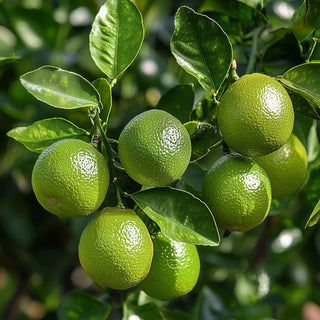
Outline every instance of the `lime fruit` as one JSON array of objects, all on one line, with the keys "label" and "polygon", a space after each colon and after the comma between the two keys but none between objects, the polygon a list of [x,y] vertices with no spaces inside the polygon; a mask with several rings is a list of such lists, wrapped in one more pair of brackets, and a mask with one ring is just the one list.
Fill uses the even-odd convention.
[{"label": "lime fruit", "polygon": [[84,270],[91,279],[101,287],[106,287],[119,290],[124,290],[134,286],[141,282],[147,275],[150,269],[153,255],[153,244],[147,228],[134,210],[108,207],[102,210],[98,215],[91,220],[82,233],[79,244],[78,250],[80,262]]},{"label": "lime fruit", "polygon": [[229,89],[224,93],[219,106],[218,117],[218,122],[221,133],[227,145],[234,150],[244,155],[253,157],[265,155],[274,151],[281,147],[289,138],[292,132],[294,121],[294,112],[291,100],[288,94],[281,84],[271,77],[261,74],[255,73],[253,74],[245,75],[231,85]]},{"label": "lime fruit", "polygon": [[150,271],[146,278],[141,282],[140,287],[146,294],[154,298],[162,300],[170,300],[184,295],[190,292],[194,287],[198,280],[200,269],[200,262],[198,252],[195,245],[174,241],[160,233],[159,233],[153,238],[154,252],[153,260]]},{"label": "lime fruit", "polygon": [[247,231],[257,226],[263,222],[269,211],[272,198],[270,181],[268,176],[264,169],[259,166],[255,161],[237,154],[227,154],[218,159],[206,174],[204,179],[202,192],[203,198],[211,210],[216,220],[218,227],[231,231]]},{"label": "lime fruit", "polygon": [[187,131],[180,121],[170,114],[164,111],[154,109],[142,113],[133,118],[125,127],[121,133],[119,139],[118,149],[120,161],[128,174],[131,178],[142,185],[153,187],[165,186],[180,178],[186,169],[189,163],[191,155],[191,144],[190,137]]},{"label": "lime fruit", "polygon": [[99,152],[90,144],[81,140],[73,139],[64,139],[56,142],[51,145],[42,152],[35,163],[32,174],[32,186],[36,197],[40,204],[48,211],[60,217],[69,218],[79,217],[89,215],[99,208],[106,196],[109,184],[109,173],[104,156]]},{"label": "lime fruit", "polygon": [[293,134],[292,134],[287,142],[280,148],[274,152],[265,156],[254,158],[265,170],[270,178],[272,190],[272,197],[275,199],[287,196],[299,189],[303,182],[306,174],[308,162],[306,149],[300,140]]}]

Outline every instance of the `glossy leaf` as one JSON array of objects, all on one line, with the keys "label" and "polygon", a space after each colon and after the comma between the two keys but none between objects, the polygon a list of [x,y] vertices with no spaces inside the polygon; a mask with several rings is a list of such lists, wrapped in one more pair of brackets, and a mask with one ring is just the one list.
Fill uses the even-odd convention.
[{"label": "glossy leaf", "polygon": [[201,159],[202,158],[209,153],[212,148],[221,144],[222,142],[222,138],[218,131],[215,127],[208,123],[204,122],[191,121],[187,123],[186,122],[185,126],[189,133],[191,139],[192,147],[192,152],[191,159],[192,161]]},{"label": "glossy leaf", "polygon": [[212,214],[204,202],[187,192],[182,190],[166,187],[164,188],[155,188],[149,189],[132,194],[131,197],[146,214],[154,221],[158,224],[162,232],[167,236],[177,241],[199,245],[218,246],[220,239],[216,224]]},{"label": "glossy leaf", "polygon": [[58,320],[69,320],[73,319],[92,320],[106,320],[111,310],[111,306],[107,304],[100,301],[93,296],[86,293],[82,291],[73,291],[64,297],[61,301],[59,307],[57,311],[57,316]]},{"label": "glossy leaf", "polygon": [[317,105],[317,104],[310,100],[309,101],[301,95],[291,90],[290,88],[286,87],[287,90],[291,99],[293,106],[295,112],[310,118],[320,120],[320,109]]},{"label": "glossy leaf", "polygon": [[166,91],[161,97],[157,105],[157,108],[166,111],[170,113],[180,120],[183,123],[189,121],[189,115],[192,110],[194,102],[194,84],[180,84]]},{"label": "glossy leaf", "polygon": [[[320,89],[319,85],[320,81],[320,63],[316,62],[311,63],[307,63],[296,66],[292,68],[285,73],[280,77],[280,81],[291,90],[296,93],[300,95],[310,104],[310,108],[320,108]],[[310,111],[305,115],[310,116]]]},{"label": "glossy leaf", "polygon": [[34,96],[39,100],[44,102],[56,108],[69,109],[85,108],[86,107],[99,108],[100,104],[100,97],[94,86],[87,80],[78,74],[52,66],[43,66],[43,67],[27,73],[21,76],[20,80],[23,86]]},{"label": "glossy leaf", "polygon": [[107,123],[112,107],[112,98],[111,87],[108,81],[104,78],[100,78],[93,81],[93,84],[99,93],[101,98],[102,106],[103,106],[100,113],[100,116],[103,122],[103,123]]},{"label": "glossy leaf", "polygon": [[22,144],[28,149],[33,152],[39,153],[56,141],[63,139],[69,138],[73,138],[84,139],[89,137],[90,133],[78,127],[71,122],[65,119],[61,118],[50,118],[48,119],[40,120],[35,122],[29,126],[25,127],[18,127],[9,131],[7,135]]},{"label": "glossy leaf", "polygon": [[171,50],[179,65],[186,71],[194,76],[206,91],[211,90],[217,91],[226,77],[232,62],[232,48],[229,40],[226,34],[216,22],[205,15],[197,13],[189,7],[183,6],[178,9],[175,19],[175,29],[170,44]]},{"label": "glossy leaf", "polygon": [[306,225],[306,227],[311,227],[317,224],[320,220],[320,199],[317,204],[313,210],[310,216]]},{"label": "glossy leaf", "polygon": [[89,42],[91,55],[94,61],[101,71],[111,79],[116,79],[130,65],[137,55],[141,47],[144,37],[144,28],[141,13],[133,2],[129,0],[108,0],[100,9],[94,21],[90,34]]}]

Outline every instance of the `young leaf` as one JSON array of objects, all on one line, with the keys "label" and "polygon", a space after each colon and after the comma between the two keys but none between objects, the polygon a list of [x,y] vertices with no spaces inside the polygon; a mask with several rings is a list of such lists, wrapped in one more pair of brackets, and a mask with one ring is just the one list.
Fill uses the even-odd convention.
[{"label": "young leaf", "polygon": [[320,89],[319,85],[320,79],[320,62],[313,62],[311,63],[307,63],[296,66],[290,69],[280,77],[280,81],[292,91],[300,95],[310,104],[310,108],[315,109],[315,111],[306,112],[306,115],[309,116],[315,113],[317,114],[319,112],[320,104]]},{"label": "young leaf", "polygon": [[189,115],[192,110],[194,101],[194,84],[180,84],[166,91],[161,97],[157,105],[157,108],[166,111],[170,113],[180,120],[183,123],[189,121]]},{"label": "young leaf", "polygon": [[56,108],[69,109],[85,108],[86,107],[99,108],[100,104],[100,99],[99,94],[93,85],[87,80],[78,74],[52,66],[44,66],[20,76],[20,80],[23,86],[34,96],[39,100],[44,102]]},{"label": "young leaf", "polygon": [[10,137],[21,143],[28,149],[33,152],[41,153],[43,150],[56,141],[67,138],[73,138],[84,139],[88,137],[90,133],[78,127],[71,122],[65,119],[61,118],[51,118],[37,121],[27,127],[18,127],[9,131],[7,134]]},{"label": "young leaf", "polygon": [[109,83],[106,79],[102,78],[100,78],[93,81],[93,84],[99,93],[100,94],[101,100],[103,107],[100,113],[100,116],[103,122],[103,123],[107,123],[111,111],[112,105],[112,98],[111,87]]},{"label": "young leaf", "polygon": [[82,291],[74,291],[63,297],[60,303],[59,307],[57,311],[57,316],[58,320],[82,319],[83,320],[106,320],[112,308],[111,306],[107,304],[100,301],[93,296],[86,293]]},{"label": "young leaf", "polygon": [[111,79],[117,79],[121,73],[125,71],[135,58],[140,50],[144,37],[144,28],[141,13],[133,2],[129,0],[108,0],[100,9],[93,23],[89,39],[90,52],[93,59],[98,68]]},{"label": "young leaf", "polygon": [[178,63],[183,69],[195,77],[201,85],[206,91],[211,90],[218,91],[221,85],[228,73],[232,60],[232,47],[227,35],[215,21],[204,15],[197,13],[192,9],[183,5],[178,10],[175,19],[175,30],[171,39],[170,48]]},{"label": "young leaf", "polygon": [[202,158],[209,153],[211,149],[221,144],[222,142],[222,138],[218,131],[215,127],[208,123],[204,122],[191,121],[187,123],[186,122],[185,126],[189,133],[191,139],[192,147],[192,152],[191,159],[192,161],[201,159]]},{"label": "young leaf", "polygon": [[310,216],[306,225],[306,227],[311,227],[317,224],[320,220],[320,199],[317,204],[313,210]]},{"label": "young leaf", "polygon": [[168,187],[162,188],[154,188],[134,193],[130,196],[137,204],[151,219],[157,223],[164,234],[174,240],[197,245],[215,246],[219,245],[220,237],[213,215],[204,202],[194,196],[190,193],[185,191]]}]

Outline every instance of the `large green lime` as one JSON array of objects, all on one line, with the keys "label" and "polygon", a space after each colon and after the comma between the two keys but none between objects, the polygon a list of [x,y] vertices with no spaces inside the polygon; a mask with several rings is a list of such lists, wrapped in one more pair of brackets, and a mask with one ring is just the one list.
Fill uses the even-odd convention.
[{"label": "large green lime", "polygon": [[150,269],[153,255],[153,245],[147,227],[132,209],[124,209],[107,207],[100,212],[97,216],[93,218],[84,230],[81,236],[78,249],[80,262],[84,270],[92,280],[100,286],[121,290],[125,290],[138,284],[146,277]]},{"label": "large green lime", "polygon": [[254,158],[266,171],[271,181],[272,193],[272,198],[281,198],[289,195],[296,191],[302,184],[306,174],[308,162],[307,157],[307,153],[301,141],[293,134],[292,134],[288,141],[279,149],[272,153],[265,156]]},{"label": "large green lime", "polygon": [[162,300],[170,300],[184,295],[190,292],[194,287],[198,280],[200,269],[200,262],[197,249],[195,245],[178,242],[172,240],[160,233],[158,233],[153,239],[154,251],[154,255],[150,271],[147,277],[140,283],[140,288],[151,297]]},{"label": "large green lime", "polygon": [[291,100],[288,94],[281,84],[271,77],[262,74],[254,73],[242,77],[232,85],[224,94],[219,105],[218,118],[218,123],[224,139],[227,145],[234,150],[244,155],[254,157],[268,154],[280,148],[289,138],[292,132],[294,120],[294,112]]},{"label": "large green lime", "polygon": [[271,186],[269,178],[265,170],[261,167],[253,160],[237,154],[228,154],[223,156],[215,162],[211,169],[207,172],[204,179],[202,192],[203,198],[211,210],[216,220],[218,227],[231,231],[247,231],[257,226],[263,222],[269,211],[271,203]]},{"label": "large green lime", "polygon": [[35,194],[40,204],[48,211],[60,217],[66,217],[70,218],[84,216],[92,213],[97,210],[102,203],[106,196],[109,184],[109,173],[105,159],[102,154],[95,149],[92,145],[81,140],[73,139],[65,139],[56,142],[51,145],[42,152],[35,163],[32,174],[32,186]]},{"label": "large green lime", "polygon": [[191,155],[191,143],[189,135],[187,131],[180,121],[170,114],[164,111],[154,109],[140,114],[133,118],[125,127],[120,135],[118,149],[120,160],[130,177],[142,185],[154,187],[165,186],[180,178],[186,169],[189,163]]}]

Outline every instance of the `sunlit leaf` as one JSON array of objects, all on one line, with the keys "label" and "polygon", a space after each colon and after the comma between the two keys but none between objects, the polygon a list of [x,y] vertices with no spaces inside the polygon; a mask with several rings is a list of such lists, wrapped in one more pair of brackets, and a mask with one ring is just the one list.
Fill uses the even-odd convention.
[{"label": "sunlit leaf", "polygon": [[317,204],[313,210],[307,222],[306,227],[311,227],[317,224],[320,220],[320,199]]},{"label": "sunlit leaf", "polygon": [[171,50],[179,65],[186,71],[194,76],[205,90],[213,90],[217,91],[226,77],[232,62],[232,48],[227,35],[215,21],[204,15],[197,13],[189,7],[183,6],[178,9],[175,19],[175,29],[170,44]]},{"label": "sunlit leaf", "polygon": [[94,61],[101,71],[111,79],[116,79],[124,71],[125,71],[135,58],[140,50],[144,36],[144,28],[141,13],[133,2],[129,0],[108,0],[101,8],[94,21],[90,34],[89,42],[91,55]]},{"label": "sunlit leaf", "polygon": [[44,66],[20,76],[20,80],[23,86],[34,96],[39,100],[57,108],[68,109],[84,108],[86,107],[99,108],[100,104],[100,99],[99,94],[93,85],[87,80],[78,74],[64,70],[54,66]]},{"label": "sunlit leaf", "polygon": [[9,131],[7,134],[10,137],[21,143],[28,149],[33,152],[39,153],[56,141],[63,139],[69,138],[88,139],[90,133],[78,127],[71,122],[65,119],[61,118],[51,118],[47,119],[41,120],[35,122],[29,126],[25,127],[18,127]]},{"label": "sunlit leaf", "polygon": [[[302,96],[303,99],[307,101],[310,105],[310,109],[314,109],[315,110],[305,111],[306,115],[309,116],[315,113],[315,118],[319,114],[320,102],[320,62],[313,62],[311,63],[307,63],[296,66],[290,69],[286,72],[280,77],[279,76],[280,81],[292,91]],[[298,112],[303,113],[303,108]]]},{"label": "sunlit leaf", "polygon": [[57,311],[57,316],[58,320],[70,320],[74,319],[91,320],[106,320],[112,308],[111,306],[97,299],[93,296],[88,294],[83,291],[74,291],[63,297],[60,303],[59,307]]},{"label": "sunlit leaf", "polygon": [[162,232],[167,236],[177,241],[199,245],[218,246],[220,238],[214,218],[205,203],[188,192],[181,190],[166,187],[164,188],[155,188],[149,189],[132,194],[131,197],[146,214],[154,221],[158,224]]}]

